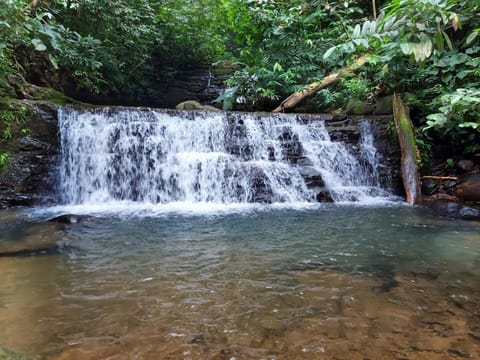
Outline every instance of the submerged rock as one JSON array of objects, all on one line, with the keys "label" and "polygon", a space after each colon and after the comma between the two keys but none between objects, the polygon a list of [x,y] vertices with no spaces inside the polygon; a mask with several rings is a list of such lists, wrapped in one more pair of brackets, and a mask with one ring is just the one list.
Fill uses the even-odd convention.
[{"label": "submerged rock", "polygon": [[0,257],[5,256],[12,256],[45,253],[50,253],[58,251],[60,244],[61,236],[64,229],[63,225],[55,223],[31,223],[23,222],[14,222],[3,227],[0,236]]},{"label": "submerged rock", "polygon": [[47,221],[51,222],[65,224],[70,224],[77,223],[86,219],[90,218],[90,216],[86,215],[85,215],[64,214],[50,219]]},{"label": "submerged rock", "polygon": [[461,203],[445,199],[436,199],[432,205],[432,209],[438,216],[450,218],[454,219],[473,220],[480,220],[480,210],[474,207],[467,206]]},{"label": "submerged rock", "polygon": [[26,356],[0,346],[0,359],[3,360],[29,360],[30,358]]}]

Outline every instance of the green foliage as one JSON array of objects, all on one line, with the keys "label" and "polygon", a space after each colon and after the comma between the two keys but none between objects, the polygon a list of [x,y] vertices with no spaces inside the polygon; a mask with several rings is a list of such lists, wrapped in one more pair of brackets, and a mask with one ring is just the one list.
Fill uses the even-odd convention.
[{"label": "green foliage", "polygon": [[347,104],[350,100],[357,100],[362,101],[366,100],[367,96],[372,93],[372,87],[370,81],[365,78],[360,76],[351,75],[343,78],[334,86],[330,88],[320,90],[309,102],[308,108],[319,109],[329,111],[341,108],[341,109],[345,109]]},{"label": "green foliage", "polygon": [[229,85],[237,87],[236,96],[243,96],[248,103],[260,107],[270,108],[289,93],[301,90],[305,85],[319,80],[331,70],[334,65],[343,63],[343,59],[336,59],[335,62],[322,59],[321,55],[332,45],[342,39],[346,40],[348,35],[345,29],[363,16],[364,12],[356,1],[308,1],[295,0],[293,1],[244,1],[240,26],[232,27],[235,39],[242,49],[235,54],[239,61],[245,64],[244,68],[236,73],[229,81]]},{"label": "green foliage", "polygon": [[28,81],[38,85],[47,85],[71,94],[99,93],[103,96],[120,96],[125,103],[146,103],[153,101],[168,80],[174,77],[177,70],[221,57],[225,50],[226,26],[225,7],[212,0],[121,0],[113,2],[106,0],[41,0],[33,2],[24,0],[0,0],[0,87],[9,87],[9,74],[22,73]]},{"label": "green foliage", "polygon": [[422,128],[422,133],[444,138],[452,142],[455,152],[479,153],[478,144],[478,81],[480,74],[480,45],[478,36],[480,29],[480,2],[472,0],[391,0],[383,9],[382,13],[376,21],[368,21],[350,28],[349,40],[328,49],[324,54],[324,58],[334,60],[338,58],[355,56],[360,53],[371,52],[368,69],[374,75],[369,77],[373,83],[380,84],[388,92],[407,92],[415,94],[412,104],[419,107],[417,123],[426,123]]},{"label": "green foliage", "polygon": [[438,101],[443,105],[438,108],[439,112],[431,114],[427,116],[427,124],[423,129],[425,132],[431,129],[435,130],[458,146],[463,153],[480,155],[480,89],[468,89],[458,88],[455,92],[443,94]]},{"label": "green foliage", "polygon": [[8,141],[12,139],[16,135],[12,129],[12,126],[24,122],[26,118],[27,110],[25,107],[16,108],[12,105],[10,105],[4,110],[0,111],[0,128],[2,129],[1,133],[1,137],[4,141]]},{"label": "green foliage", "polygon": [[8,159],[10,155],[9,152],[0,152],[0,172],[1,172],[8,162]]},{"label": "green foliage", "polygon": [[[27,113],[27,109],[24,107],[16,107],[11,104],[7,104],[4,109],[0,109],[0,143],[7,143],[20,134],[17,134],[17,126],[25,121]],[[1,172],[9,160],[10,154],[8,151],[0,151],[0,170]],[[20,132],[21,134],[26,129],[21,129]]]}]

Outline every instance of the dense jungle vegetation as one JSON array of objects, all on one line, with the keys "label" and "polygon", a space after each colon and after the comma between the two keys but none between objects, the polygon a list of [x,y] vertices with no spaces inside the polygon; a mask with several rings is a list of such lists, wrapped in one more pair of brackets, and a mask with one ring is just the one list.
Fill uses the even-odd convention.
[{"label": "dense jungle vegetation", "polygon": [[[333,87],[319,91],[305,106],[309,111],[330,111],[345,107],[349,98],[368,102],[377,96],[402,92],[414,114],[420,142],[427,151],[431,141],[449,143],[451,152],[478,160],[480,149],[480,1],[474,0],[195,0],[0,0],[0,97],[28,98],[32,90],[27,84],[55,89],[76,99],[115,99],[125,104],[154,106],[163,85],[175,77],[180,70],[195,67],[198,63],[226,61],[239,66],[226,83],[230,90],[220,98],[225,108],[231,108],[240,97],[249,109],[273,109],[283,98],[332,72],[350,64],[360,55],[368,54],[368,61],[357,73],[346,76]],[[12,113],[4,110],[1,121],[6,122]],[[3,137],[11,136],[4,128]],[[0,154],[1,163],[6,155]]]}]

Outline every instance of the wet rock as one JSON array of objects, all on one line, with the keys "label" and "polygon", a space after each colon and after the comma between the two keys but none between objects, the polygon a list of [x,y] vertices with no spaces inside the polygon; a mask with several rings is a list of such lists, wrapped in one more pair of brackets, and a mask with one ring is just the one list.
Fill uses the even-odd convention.
[{"label": "wet rock", "polygon": [[25,151],[30,151],[34,150],[47,151],[50,149],[50,145],[46,143],[40,141],[30,136],[26,136],[24,137],[19,139],[18,141],[20,150]]},{"label": "wet rock", "polygon": [[65,214],[50,219],[47,221],[63,224],[73,224],[87,219],[91,217],[90,216],[84,215]]},{"label": "wet rock", "polygon": [[458,213],[460,218],[466,220],[480,220],[480,211],[479,209],[463,205],[464,206],[461,206]]},{"label": "wet rock", "polygon": [[316,187],[321,188],[325,187],[325,183],[321,174],[314,167],[308,166],[304,166],[306,167],[301,167],[299,171],[301,176],[304,178],[306,184],[308,188]]},{"label": "wet rock", "polygon": [[453,180],[448,180],[443,183],[443,187],[447,190],[453,188],[457,185],[457,182]]},{"label": "wet rock", "polygon": [[28,206],[42,203],[44,198],[55,197],[55,182],[58,177],[57,173],[60,154],[60,143],[57,124],[57,107],[53,105],[41,105],[23,101],[20,105],[28,108],[25,121],[13,124],[12,132],[21,133],[23,129],[28,129],[29,135],[19,138],[14,138],[2,146],[2,150],[10,152],[10,156],[6,165],[0,173],[0,208],[16,206]]},{"label": "wet rock", "polygon": [[307,157],[301,157],[297,159],[297,166],[313,166],[314,164],[312,160]]},{"label": "wet rock", "polygon": [[299,140],[298,135],[292,133],[292,129],[286,129],[281,136],[277,137],[279,142],[280,140],[283,153],[285,158],[287,159],[292,163],[296,164],[299,159],[303,158],[303,148],[301,143]]},{"label": "wet rock", "polygon": [[357,144],[360,139],[360,132],[358,127],[352,126],[343,126],[338,128],[331,128],[329,133],[331,141],[348,143],[351,144]]},{"label": "wet rock", "polygon": [[432,207],[433,211],[439,216],[444,217],[455,219],[472,220],[480,220],[480,209],[468,206],[461,203],[456,202],[445,199],[438,199],[434,201]]},{"label": "wet rock", "polygon": [[438,185],[436,181],[432,179],[427,179],[423,181],[422,182],[422,193],[425,195],[431,195],[435,193],[438,189]]},{"label": "wet rock", "polygon": [[457,186],[456,191],[457,196],[463,201],[467,201],[480,202],[480,174],[470,174],[463,177],[462,178]]},{"label": "wet rock", "polygon": [[432,208],[433,210],[438,216],[452,218],[456,218],[458,215],[458,213],[460,206],[458,203],[443,199],[438,199],[433,203]]},{"label": "wet rock", "polygon": [[265,174],[261,168],[255,168],[250,170],[251,174],[249,185],[252,190],[253,190],[249,197],[248,202],[265,203],[273,203],[273,192],[267,178]]},{"label": "wet rock", "polygon": [[465,172],[469,172],[473,170],[475,166],[475,163],[471,160],[461,160],[457,162],[457,168],[462,171]]},{"label": "wet rock", "polygon": [[317,202],[323,202],[330,203],[334,202],[334,201],[331,195],[331,193],[325,190],[318,193],[317,192],[316,198]]}]

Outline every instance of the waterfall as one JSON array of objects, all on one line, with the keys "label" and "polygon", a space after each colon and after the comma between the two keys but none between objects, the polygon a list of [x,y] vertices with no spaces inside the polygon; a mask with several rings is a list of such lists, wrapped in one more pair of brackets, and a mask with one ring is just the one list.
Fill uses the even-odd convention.
[{"label": "waterfall", "polygon": [[124,200],[151,204],[179,202],[206,203],[284,203],[324,201],[335,202],[364,201],[390,195],[379,186],[378,166],[381,158],[375,149],[370,124],[365,120],[360,127],[360,137],[357,144],[350,145],[331,139],[324,121],[312,116],[306,119],[298,115],[270,114],[188,112],[144,109],[108,108],[88,110],[63,108],[58,111],[62,151],[60,171],[60,189],[64,204],[91,204]]}]

